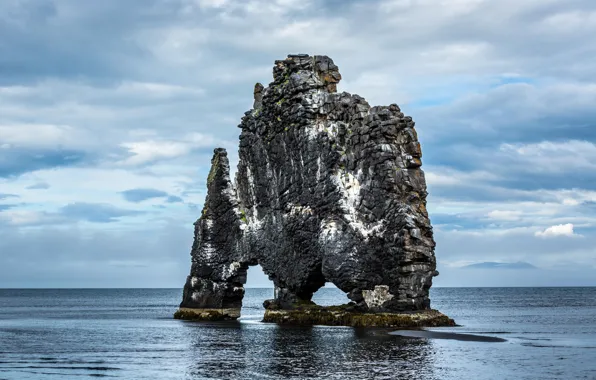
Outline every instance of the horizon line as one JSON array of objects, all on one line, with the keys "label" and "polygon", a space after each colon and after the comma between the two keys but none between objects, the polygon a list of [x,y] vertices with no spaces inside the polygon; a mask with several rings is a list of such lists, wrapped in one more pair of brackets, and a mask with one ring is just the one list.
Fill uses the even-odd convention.
[{"label": "horizon line", "polygon": [[[0,287],[0,290],[144,290],[148,289],[161,290],[183,290],[183,287]],[[596,285],[542,285],[538,286],[438,286],[430,288],[432,289],[459,289],[457,288],[466,289],[499,288],[594,288]],[[274,287],[259,287],[252,286],[243,288],[247,289],[274,289]],[[322,287],[321,289],[340,289],[336,287]]]}]

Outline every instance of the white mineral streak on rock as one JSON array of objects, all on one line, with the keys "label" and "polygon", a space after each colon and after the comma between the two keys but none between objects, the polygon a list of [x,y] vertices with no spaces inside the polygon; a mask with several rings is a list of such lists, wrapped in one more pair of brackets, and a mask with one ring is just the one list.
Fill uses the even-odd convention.
[{"label": "white mineral streak on rock", "polygon": [[228,266],[223,268],[222,275],[222,279],[227,280],[227,279],[236,275],[239,268],[240,270],[241,266],[241,263],[236,261],[234,261]]},{"label": "white mineral streak on rock", "polygon": [[204,240],[202,243],[201,250],[201,255],[206,261],[210,261],[216,254],[216,250],[212,247],[209,241]]},{"label": "white mineral streak on rock", "polygon": [[313,211],[311,207],[309,206],[303,206],[291,204],[289,213],[291,214],[289,215],[312,215]]},{"label": "white mineral streak on rock", "polygon": [[317,168],[316,177],[317,181],[320,181],[321,177],[321,156],[317,157]]},{"label": "white mineral streak on rock", "polygon": [[[211,245],[209,240],[208,239],[204,239],[201,246],[201,255],[204,259],[208,261],[211,260],[216,253],[216,251]],[[209,219],[203,219],[204,226],[207,230],[211,230],[213,226],[213,220]]]},{"label": "white mineral streak on rock", "polygon": [[327,93],[320,90],[316,90],[311,93],[312,106],[311,104],[312,109],[316,109],[322,106],[325,102]]},{"label": "white mineral streak on rock", "polygon": [[257,208],[255,202],[255,189],[254,178],[249,166],[246,166],[246,176],[248,183],[248,191],[250,195],[250,199],[252,200],[252,207],[246,216],[248,221],[248,230],[255,230],[260,228],[261,223],[257,216]]},{"label": "white mineral streak on rock", "polygon": [[318,138],[320,133],[326,133],[329,137],[336,138],[338,133],[338,124],[334,123],[327,124],[324,119],[314,122],[313,127],[307,127],[306,129],[308,138],[312,140]]},{"label": "white mineral streak on rock", "polygon": [[246,166],[246,174],[249,187],[249,189],[248,189],[253,197],[254,197],[254,179],[251,170],[249,166]]},{"label": "white mineral streak on rock", "polygon": [[355,176],[343,168],[330,178],[342,193],[342,197],[339,202],[341,208],[344,213],[344,218],[354,230],[360,232],[365,240],[369,238],[373,234],[382,234],[384,231],[384,218],[372,224],[367,224],[360,220],[358,215],[357,208],[361,200],[360,193],[361,185],[358,178],[362,176],[360,169]]},{"label": "white mineral streak on rock", "polygon": [[338,129],[338,125],[335,123],[330,123],[326,129],[324,130],[329,136],[334,138],[337,137]]},{"label": "white mineral streak on rock", "polygon": [[372,290],[363,290],[362,292],[365,302],[369,308],[378,308],[382,307],[384,303],[394,298],[394,295],[389,292],[389,287],[385,285],[378,285]]},{"label": "white mineral streak on rock", "polygon": [[318,139],[320,133],[328,133],[328,129],[327,125],[324,120],[318,120],[311,126],[313,127],[306,127],[305,129],[309,140],[314,140]]},{"label": "white mineral streak on rock", "polygon": [[394,152],[396,150],[394,146],[390,144],[379,144],[379,146],[383,152]]},{"label": "white mineral streak on rock", "polygon": [[298,173],[303,181],[305,180],[304,175],[304,170],[303,170],[305,166],[302,152],[300,152],[300,158],[301,166],[302,170],[299,170]]},{"label": "white mineral streak on rock", "polygon": [[331,240],[334,238],[338,231],[337,225],[336,221],[332,220],[327,220],[327,219],[322,222],[321,227],[321,232],[319,236],[319,241],[324,242]]}]

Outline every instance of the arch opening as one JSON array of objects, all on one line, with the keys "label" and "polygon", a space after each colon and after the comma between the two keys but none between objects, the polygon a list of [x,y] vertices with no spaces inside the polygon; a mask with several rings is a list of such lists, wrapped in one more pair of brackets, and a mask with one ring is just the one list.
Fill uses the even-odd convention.
[{"label": "arch opening", "polygon": [[274,297],[274,284],[263,271],[262,267],[258,264],[247,267],[246,278],[244,286],[244,296],[239,320],[248,321],[261,321],[263,318],[265,310],[263,306],[263,302]]},{"label": "arch opening", "polygon": [[347,304],[352,301],[348,298],[347,294],[330,282],[326,282],[324,286],[320,288],[314,293],[312,297],[312,301],[321,306],[338,306],[342,305]]}]

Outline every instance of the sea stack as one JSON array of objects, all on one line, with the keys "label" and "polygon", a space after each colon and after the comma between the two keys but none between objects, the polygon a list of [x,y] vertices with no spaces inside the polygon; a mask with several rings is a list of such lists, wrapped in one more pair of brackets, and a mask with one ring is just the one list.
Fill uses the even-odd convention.
[{"label": "sea stack", "polygon": [[[341,78],[338,68],[328,56],[297,54],[275,62],[272,82],[266,87],[258,83],[254,87],[254,108],[245,113],[240,124],[239,161],[235,182],[231,181],[228,157],[224,149],[216,148],[207,181],[208,193],[201,216],[196,223],[191,266],[177,318],[216,320],[239,318],[248,266],[259,264],[275,285],[275,299],[265,301],[265,322],[369,326],[426,326],[453,325],[453,320],[430,308],[429,292],[433,277],[437,275],[433,233],[426,207],[426,182],[421,166],[421,150],[412,118],[404,115],[397,104],[371,107],[363,97],[335,90]],[[353,301],[346,305],[320,308],[311,301],[312,295],[327,282],[333,283]]]}]

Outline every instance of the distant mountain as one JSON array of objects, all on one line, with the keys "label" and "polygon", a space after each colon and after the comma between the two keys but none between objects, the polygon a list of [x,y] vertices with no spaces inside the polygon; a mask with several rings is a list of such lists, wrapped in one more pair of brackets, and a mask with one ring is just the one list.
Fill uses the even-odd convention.
[{"label": "distant mountain", "polygon": [[464,266],[461,268],[480,269],[536,269],[538,268],[528,262],[518,262],[511,263],[495,262],[483,262]]}]

